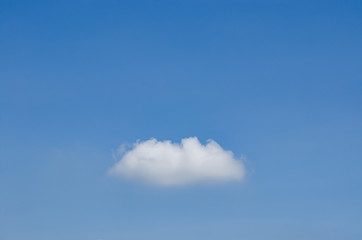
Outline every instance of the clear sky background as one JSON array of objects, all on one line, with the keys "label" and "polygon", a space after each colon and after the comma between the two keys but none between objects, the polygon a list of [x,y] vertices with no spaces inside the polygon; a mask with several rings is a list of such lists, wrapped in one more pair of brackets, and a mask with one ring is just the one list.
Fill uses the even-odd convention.
[{"label": "clear sky background", "polygon": [[[362,239],[362,5],[361,1],[276,0],[266,1],[197,0],[193,1],[12,1],[0,0],[0,240],[7,240],[157,240],[225,240],[313,240]],[[181,138],[195,136],[204,144],[209,137],[237,156],[246,155],[247,176],[243,182],[236,182],[165,188],[124,181],[107,176],[107,171],[117,162],[111,155],[122,143],[153,138],[178,142]]]}]

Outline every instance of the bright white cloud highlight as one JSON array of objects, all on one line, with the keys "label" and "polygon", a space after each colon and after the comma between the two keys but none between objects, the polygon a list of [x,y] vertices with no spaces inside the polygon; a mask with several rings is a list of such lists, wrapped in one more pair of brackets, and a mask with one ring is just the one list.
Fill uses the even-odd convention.
[{"label": "bright white cloud highlight", "polygon": [[224,150],[219,144],[212,140],[208,140],[206,145],[201,144],[196,137],[191,137],[182,139],[180,144],[169,141],[159,141],[155,139],[151,139],[146,141],[139,141],[134,144],[132,148],[124,153],[120,160],[110,169],[109,173],[114,176],[123,177],[132,180],[138,180],[152,184],[168,186],[173,185],[183,185],[195,183],[214,182],[219,182],[237,180],[242,180],[245,175],[245,168],[242,162],[236,159],[231,151]]}]

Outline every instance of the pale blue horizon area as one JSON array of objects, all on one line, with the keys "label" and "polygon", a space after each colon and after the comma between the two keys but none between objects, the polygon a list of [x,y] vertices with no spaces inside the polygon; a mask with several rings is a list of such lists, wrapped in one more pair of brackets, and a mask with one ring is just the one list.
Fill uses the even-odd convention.
[{"label": "pale blue horizon area", "polygon": [[[358,240],[362,239],[362,16],[361,1],[262,1],[201,1],[36,1],[13,1],[1,0],[0,8],[0,240],[198,240],[202,239],[219,240]],[[111,155],[122,144],[153,138],[178,142],[183,138],[195,136],[203,143],[211,138],[238,157],[246,155],[247,176],[244,181],[213,184],[199,184],[180,187],[158,187],[112,178],[106,174],[116,161]]]}]

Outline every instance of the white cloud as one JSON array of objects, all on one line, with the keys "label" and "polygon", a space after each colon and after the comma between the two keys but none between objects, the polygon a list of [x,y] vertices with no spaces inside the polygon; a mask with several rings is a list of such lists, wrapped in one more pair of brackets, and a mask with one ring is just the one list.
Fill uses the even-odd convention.
[{"label": "white cloud", "polygon": [[245,167],[241,161],[235,159],[233,153],[225,150],[213,140],[208,140],[206,145],[201,144],[196,137],[191,137],[182,139],[180,144],[169,141],[159,141],[152,139],[145,141],[139,141],[134,144],[132,148],[125,152],[119,161],[110,169],[109,174],[133,180],[138,180],[152,184],[168,186],[173,185],[182,185],[195,183],[214,182],[219,182],[235,180],[242,180],[245,175]]}]

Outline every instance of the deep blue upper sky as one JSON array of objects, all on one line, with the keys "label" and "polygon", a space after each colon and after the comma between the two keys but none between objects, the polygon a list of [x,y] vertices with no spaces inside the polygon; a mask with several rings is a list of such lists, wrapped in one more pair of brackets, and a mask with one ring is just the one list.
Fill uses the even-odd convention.
[{"label": "deep blue upper sky", "polygon": [[[361,1],[285,1],[281,0],[261,1],[202,0],[188,1],[0,1],[0,240],[119,240],[124,239],[141,240],[220,240],[287,240],[362,239],[362,5]],[[247,155],[248,174],[245,182],[172,188],[151,187],[113,179],[106,174],[115,161],[111,155],[121,143],[152,138],[176,140],[196,135],[202,143],[211,138],[237,155]]]}]

